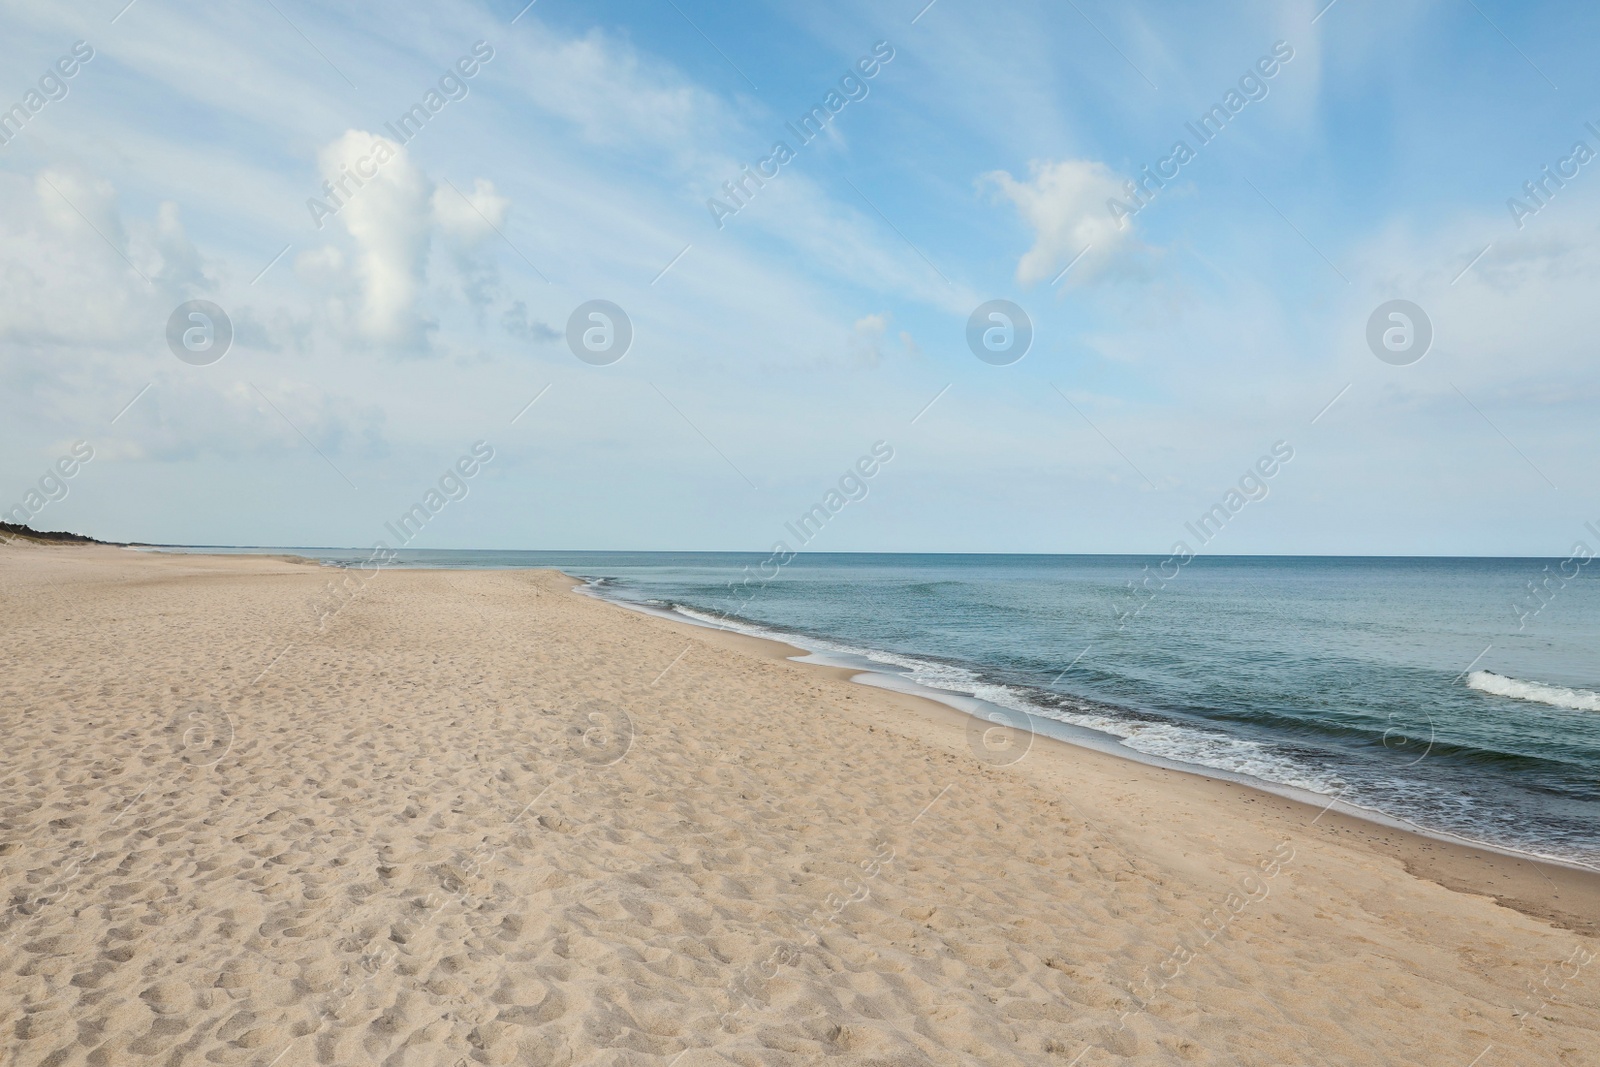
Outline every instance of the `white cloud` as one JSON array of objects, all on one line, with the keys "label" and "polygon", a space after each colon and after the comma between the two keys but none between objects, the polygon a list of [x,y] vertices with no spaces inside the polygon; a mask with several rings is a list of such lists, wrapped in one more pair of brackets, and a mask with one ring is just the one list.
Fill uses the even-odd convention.
[{"label": "white cloud", "polygon": [[215,284],[216,266],[205,259],[189,237],[178,207],[170,202],[159,202],[153,218],[123,215],[114,183],[74,168],[44,168],[29,178],[0,174],[0,200],[12,208],[0,219],[0,277],[5,283],[4,300],[0,300],[0,339],[16,344],[54,343],[75,346],[136,346],[148,342],[177,302],[199,295]]},{"label": "white cloud", "polygon": [[531,19],[525,33],[507,47],[518,74],[517,83],[531,105],[575,124],[585,139],[595,143],[620,146],[646,146],[693,158],[697,127],[726,124],[730,110],[714,96],[687,80],[682,72],[596,29],[579,38],[563,38]]},{"label": "white cloud", "polygon": [[459,280],[462,294],[475,313],[480,325],[486,322],[488,310],[501,289],[494,247],[482,247],[497,237],[509,213],[510,199],[497,195],[492,181],[478,178],[470,194],[447,185],[435,188],[432,204],[436,225],[443,244],[449,249]]},{"label": "white cloud", "polygon": [[877,364],[882,358],[881,345],[888,327],[888,316],[883,314],[870,314],[859,319],[853,324],[850,337],[849,346],[852,355],[870,364]]},{"label": "white cloud", "polygon": [[116,251],[127,254],[128,241],[117,207],[115,189],[108,180],[88,178],[77,172],[49,169],[38,172],[35,181],[35,190],[46,219],[58,229],[71,233],[97,234],[110,243]]},{"label": "white cloud", "polygon": [[97,448],[107,457],[176,461],[216,455],[231,460],[254,456],[280,456],[305,450],[307,439],[326,456],[378,457],[387,453],[382,408],[355,398],[282,376],[258,382],[197,379],[179,372],[164,372],[113,427],[95,427],[92,434]]},{"label": "white cloud", "polygon": [[176,204],[164,201],[158,208],[155,227],[154,243],[161,257],[161,265],[157,272],[156,278],[172,289],[188,292],[214,287],[216,280],[208,275],[199,252],[188,236]]},{"label": "white cloud", "polygon": [[295,266],[301,278],[322,292],[329,317],[349,334],[369,342],[402,350],[427,350],[435,325],[422,311],[430,251],[435,236],[453,255],[465,297],[480,314],[492,301],[499,279],[492,259],[478,250],[506,222],[511,200],[497,194],[492,181],[476,178],[470,194],[446,184],[437,186],[398,143],[368,131],[350,129],[319,152],[319,169],[332,190],[313,212],[342,226],[355,245],[352,261],[357,285],[352,285],[341,250],[331,245],[299,254]]},{"label": "white cloud", "polygon": [[869,365],[877,365],[888,355],[898,354],[912,359],[921,355],[921,351],[908,331],[898,331],[897,338],[900,343],[899,353],[895,353],[886,344],[893,315],[887,313],[873,313],[858,319],[852,326],[848,347],[852,356]]},{"label": "white cloud", "polygon": [[473,246],[494,235],[496,228],[503,226],[510,207],[509,199],[497,195],[493,183],[480,177],[475,182],[471,195],[446,186],[436,188],[433,193],[432,208],[442,236],[463,247]]},{"label": "white cloud", "polygon": [[1068,159],[1057,162],[1032,162],[1028,181],[1020,181],[1004,170],[983,175],[984,180],[993,182],[1034,230],[1035,244],[1019,260],[1016,272],[1017,281],[1024,286],[1054,277],[1087,247],[1090,251],[1075,271],[1075,280],[1085,280],[1111,260],[1130,238],[1132,225],[1120,225],[1108,209],[1107,201],[1123,196],[1122,181],[1101,162]]},{"label": "white cloud", "polygon": [[[417,298],[423,278],[432,227],[431,183],[399,145],[374,133],[352,129],[322,150],[318,158],[323,177],[337,183],[345,170],[378,170],[346,199],[336,215],[358,247],[356,268],[364,295],[358,317],[361,333],[372,341],[412,348],[425,342],[426,326],[417,309]],[[384,154],[393,156],[380,164],[373,161]]]}]

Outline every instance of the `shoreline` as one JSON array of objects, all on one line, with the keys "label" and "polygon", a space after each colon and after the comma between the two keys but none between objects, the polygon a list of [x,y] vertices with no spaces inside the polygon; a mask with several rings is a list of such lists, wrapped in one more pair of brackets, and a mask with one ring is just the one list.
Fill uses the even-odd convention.
[{"label": "shoreline", "polygon": [[[1301,814],[1315,812],[1315,821],[1361,833],[1369,840],[1381,842],[1414,873],[1453,891],[1491,897],[1503,905],[1570,930],[1600,936],[1600,870],[1581,861],[1528,852],[1422,826],[1404,818],[1335,799],[1326,807],[1319,806],[1320,795],[1279,783],[1122,749],[1115,741],[1099,749],[1032,730],[1029,743],[1061,747],[1069,751],[1237,790],[1285,804]],[[722,634],[769,648],[762,658],[778,658],[827,673],[831,677],[933,708],[965,732],[973,716],[917,683],[905,683],[916,692],[859,680],[865,677],[892,678],[891,674],[812,661],[818,654],[774,637],[764,637],[694,619],[681,612],[606,597],[595,590],[593,582],[553,568],[461,568],[465,570],[547,572],[560,575],[572,593],[610,606],[702,633]],[[180,549],[171,555],[201,555],[215,558],[264,559],[341,569],[318,559],[291,554],[205,552],[188,554]],[[1576,911],[1557,903],[1562,886],[1593,907],[1588,912]],[[454,573],[454,569],[408,566],[394,569],[427,573]],[[1436,847],[1446,850],[1442,856],[1430,855]]]},{"label": "shoreline", "polygon": [[[1167,767],[1128,755],[1102,751],[1034,732],[1030,743],[1042,746],[1052,761],[1105,760],[1146,772],[1134,781],[1155,782],[1178,776],[1198,791],[1229,804],[1255,803],[1254,797],[1278,806],[1287,825],[1307,821],[1365,841],[1402,862],[1408,873],[1455,892],[1487,897],[1508,908],[1574,932],[1600,937],[1600,872],[1578,863],[1443,836],[1442,832],[1394,825],[1336,808],[1320,809],[1314,804],[1257,784],[1226,778],[1201,767]],[[589,581],[555,570],[576,595],[701,634],[721,635],[732,646],[769,659],[781,659],[890,696],[926,719],[965,733],[973,716],[934,697],[872,685],[857,679],[872,672],[805,660],[816,654],[782,641],[710,625],[670,611],[658,611],[601,596],[591,590]],[[1031,752],[1014,766],[1027,764]]]},{"label": "shoreline", "polygon": [[[1260,793],[1392,831],[1500,857],[1567,869],[1600,877],[1600,868],[1582,861],[1477,840],[1451,831],[1426,827],[1407,818],[1334,797],[1323,807],[1324,795],[1268,779],[1144,753],[1119,744],[1115,735],[1105,734],[1105,744],[1094,746],[1030,729],[1031,738],[1144,766],[1226,783]],[[822,662],[828,654],[805,649],[775,636],[745,633],[734,626],[718,626],[680,611],[609,598],[596,591],[594,582],[560,572],[574,583],[574,592],[623,609],[691,627],[733,634],[791,649],[793,662],[843,672],[854,683],[939,704],[968,719],[975,716],[956,702],[987,704],[980,698],[953,691],[933,689],[890,672]],[[1030,713],[1030,719],[1057,724],[1057,720]],[[1016,712],[1000,708],[1012,716]],[[1080,731],[1095,732],[1081,726]]]},{"label": "shoreline", "polygon": [[1600,1038],[1595,972],[1600,884],[1589,874],[1424,839],[1234,784],[1036,737],[1023,759],[997,766],[972,739],[973,716],[920,696],[855,683],[856,669],[794,661],[795,646],[642,613],[574,593],[579,580],[549,570],[390,570],[323,615],[328,574],[299,560],[31,546],[0,548],[0,638],[11,653],[0,723],[7,740],[0,890],[0,1060],[23,1067],[82,1067],[121,1062],[382,1063],[715,1063],[1156,1064],[1293,1063],[1311,1046],[1333,1062],[1470,1063],[1491,1045],[1504,1062],[1576,1063]]}]

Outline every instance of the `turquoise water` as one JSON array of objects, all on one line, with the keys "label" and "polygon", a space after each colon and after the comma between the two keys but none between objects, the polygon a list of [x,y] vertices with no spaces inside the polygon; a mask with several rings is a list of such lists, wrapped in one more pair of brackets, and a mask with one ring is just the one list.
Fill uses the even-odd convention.
[{"label": "turquoise water", "polygon": [[[1206,557],[1181,565],[1157,557],[806,554],[784,562],[759,553],[402,552],[403,566],[554,567],[591,580],[600,595],[790,637],[799,644],[931,688],[1027,713],[1070,733],[1085,731],[1133,754],[1313,792],[1474,840],[1600,866],[1600,582],[1584,569],[1536,559]],[[354,552],[295,550],[334,562],[363,558]]]}]

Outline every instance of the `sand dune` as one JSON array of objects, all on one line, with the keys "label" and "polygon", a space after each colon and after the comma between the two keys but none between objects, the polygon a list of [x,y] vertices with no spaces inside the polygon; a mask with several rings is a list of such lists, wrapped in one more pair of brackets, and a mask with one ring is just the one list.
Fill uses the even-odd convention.
[{"label": "sand dune", "polygon": [[252,1064],[860,1064],[1600,1064],[1600,893],[1590,876],[1428,842],[1227,785],[1038,741],[1019,764],[997,768],[975,758],[964,719],[938,706],[849,683],[839,672],[784,661],[781,647],[677,625],[579,597],[553,572],[383,572],[335,614],[318,619],[328,570],[286,561],[16,545],[0,548],[4,674],[0,684],[0,1064]]}]

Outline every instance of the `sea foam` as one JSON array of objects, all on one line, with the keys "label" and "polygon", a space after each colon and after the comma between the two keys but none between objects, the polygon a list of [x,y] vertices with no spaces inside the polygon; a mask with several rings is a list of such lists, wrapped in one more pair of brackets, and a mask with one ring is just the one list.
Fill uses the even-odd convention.
[{"label": "sea foam", "polygon": [[1587,711],[1600,711],[1600,693],[1515,679],[1484,670],[1469,673],[1467,681],[1469,687],[1486,693],[1559,707]]},{"label": "sea foam", "polygon": [[1020,687],[987,681],[975,670],[932,659],[905,655],[810,635],[801,638],[734,616],[718,616],[674,603],[674,611],[697,621],[757,637],[789,642],[816,651],[848,654],[898,670],[893,672],[923,687],[968,696],[1004,708],[1107,734],[1131,750],[1197,766],[1240,774],[1325,795],[1341,791],[1346,784],[1338,775],[1320,772],[1271,745],[1189,725],[1118,716],[1112,707],[1073,700],[1057,700],[1054,707],[1041,704]]}]

